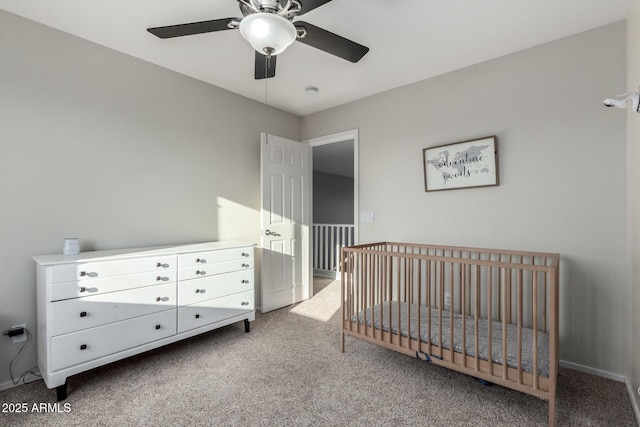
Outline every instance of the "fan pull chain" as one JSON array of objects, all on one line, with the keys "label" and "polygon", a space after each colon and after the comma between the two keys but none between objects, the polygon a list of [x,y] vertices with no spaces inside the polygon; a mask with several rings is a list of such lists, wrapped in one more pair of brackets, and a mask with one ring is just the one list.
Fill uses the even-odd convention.
[{"label": "fan pull chain", "polygon": [[265,129],[264,127],[267,139],[268,137],[268,121],[269,123],[268,116],[269,111],[268,96],[268,70],[270,66],[271,56],[272,55],[267,55],[267,59],[265,62],[265,98]]}]

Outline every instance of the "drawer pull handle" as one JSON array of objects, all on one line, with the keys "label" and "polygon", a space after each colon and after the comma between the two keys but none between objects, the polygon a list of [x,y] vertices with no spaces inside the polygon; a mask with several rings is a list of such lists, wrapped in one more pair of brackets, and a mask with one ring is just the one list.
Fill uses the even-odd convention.
[{"label": "drawer pull handle", "polygon": [[94,293],[98,291],[98,288],[92,287],[93,288],[80,287],[80,292],[83,293],[85,292]]},{"label": "drawer pull handle", "polygon": [[246,284],[250,283],[249,282],[249,280],[243,279],[241,282],[241,283]]},{"label": "drawer pull handle", "polygon": [[197,270],[196,273],[196,275],[205,275],[206,273],[206,271],[202,270]]},{"label": "drawer pull handle", "polygon": [[155,324],[155,329],[158,330],[162,327],[160,326],[162,325],[158,324],[156,326]]},{"label": "drawer pull handle", "polygon": [[157,263],[157,267],[160,268],[168,268],[169,266],[169,264],[165,263]]},{"label": "drawer pull handle", "polygon": [[200,318],[200,314],[195,314],[195,318],[197,319]]},{"label": "drawer pull handle", "polygon": [[251,303],[244,301],[246,302],[241,302],[242,307],[243,306],[247,306]]},{"label": "drawer pull handle", "polygon": [[245,257],[249,257],[250,255],[249,253],[243,252],[242,252],[241,256]]},{"label": "drawer pull handle", "polygon": [[82,271],[79,273],[80,277],[97,277],[98,275],[98,273],[96,272],[90,272]]},{"label": "drawer pull handle", "polygon": [[251,266],[248,264],[242,263],[242,267],[247,268]]},{"label": "drawer pull handle", "polygon": [[201,263],[203,264],[207,262],[206,259],[198,258],[196,259],[196,263]]},{"label": "drawer pull handle", "polygon": [[160,301],[164,302],[169,301],[169,297],[157,297],[156,300],[158,302],[162,302]]},{"label": "drawer pull handle", "polygon": [[195,293],[206,293],[206,290],[204,289],[197,289],[196,288]]},{"label": "drawer pull handle", "polygon": [[87,345],[86,344],[82,344],[80,347],[80,350],[85,350],[87,349]]},{"label": "drawer pull handle", "polygon": [[169,277],[157,276],[156,280],[159,281],[168,281],[169,279]]},{"label": "drawer pull handle", "polygon": [[87,317],[87,313],[88,312],[84,311],[80,313],[80,317]]}]

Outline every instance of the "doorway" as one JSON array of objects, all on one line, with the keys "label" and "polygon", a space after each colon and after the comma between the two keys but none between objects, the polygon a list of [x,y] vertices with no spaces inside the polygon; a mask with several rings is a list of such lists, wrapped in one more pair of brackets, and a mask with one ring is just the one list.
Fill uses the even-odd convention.
[{"label": "doorway", "polygon": [[358,236],[357,224],[358,200],[358,130],[352,130],[309,140],[309,145],[312,149],[313,167],[312,201],[312,266],[314,276],[335,279],[340,279],[340,248],[357,244]]}]

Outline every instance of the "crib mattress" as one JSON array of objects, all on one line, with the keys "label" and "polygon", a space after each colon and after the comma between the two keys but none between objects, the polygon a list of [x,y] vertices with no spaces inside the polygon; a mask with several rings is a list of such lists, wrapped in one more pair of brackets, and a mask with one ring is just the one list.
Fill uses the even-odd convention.
[{"label": "crib mattress", "polygon": [[[389,302],[382,303],[382,322],[380,318],[380,304],[374,306],[372,316],[372,306],[358,313],[357,320],[360,324],[365,324],[365,316],[367,326],[407,337],[408,313],[409,304],[405,302],[391,301],[391,317],[389,313]],[[522,355],[521,366],[523,371],[533,373],[533,329],[522,327]],[[549,337],[547,333],[538,331],[538,375],[549,377]],[[518,345],[517,326],[507,324],[507,366],[517,369],[518,365]],[[492,351],[491,360],[496,363],[503,364],[503,356],[502,352],[503,338],[502,322],[492,320]],[[482,360],[488,361],[488,319],[480,318],[478,328],[478,357]],[[463,316],[458,313],[453,313],[453,350],[462,354],[462,338]],[[466,354],[475,358],[475,317],[466,316]],[[451,350],[451,323],[450,312],[442,310],[442,347]],[[431,308],[431,332],[430,337],[432,345],[440,346],[439,331],[439,315],[437,309]],[[420,340],[425,343],[429,341],[428,307],[421,305],[420,310],[421,323],[420,328]],[[418,324],[418,304],[410,304],[410,330],[411,338],[417,340]],[[398,332],[398,312],[399,308],[401,328]],[[351,320],[355,322],[357,317],[354,315]]]}]

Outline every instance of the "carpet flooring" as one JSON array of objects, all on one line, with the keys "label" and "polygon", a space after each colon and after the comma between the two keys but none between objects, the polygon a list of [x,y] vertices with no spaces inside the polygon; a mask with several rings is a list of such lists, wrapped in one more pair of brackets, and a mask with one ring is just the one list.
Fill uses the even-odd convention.
[{"label": "carpet flooring", "polygon": [[[68,398],[56,406],[55,390],[48,390],[42,380],[0,392],[0,404],[26,403],[27,412],[0,412],[0,426],[415,426],[547,426],[548,406],[546,401],[498,386],[484,386],[472,378],[350,337],[346,337],[346,353],[339,353],[339,282],[316,278],[314,298],[296,305],[257,316],[247,334],[242,322],[71,377],[68,381]],[[558,382],[557,426],[637,426],[627,392],[622,383],[561,367]]]}]

